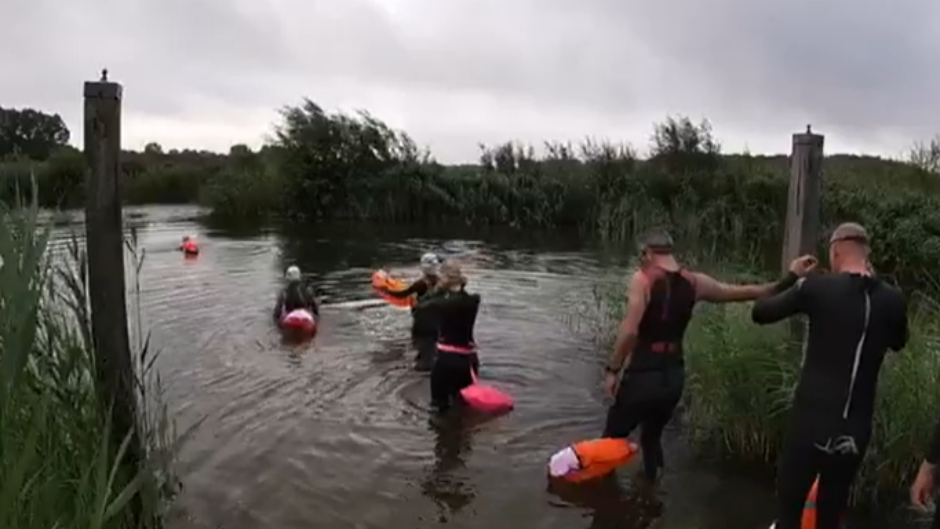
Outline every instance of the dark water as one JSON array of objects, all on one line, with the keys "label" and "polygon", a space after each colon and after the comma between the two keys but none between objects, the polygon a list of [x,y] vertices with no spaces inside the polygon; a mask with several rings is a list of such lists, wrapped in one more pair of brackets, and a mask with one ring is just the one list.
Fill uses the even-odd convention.
[{"label": "dark water", "polygon": [[[549,455],[566,444],[599,435],[605,410],[600,388],[604,351],[569,322],[593,315],[593,288],[623,269],[611,267],[610,255],[562,241],[578,239],[555,234],[529,240],[490,234],[486,243],[455,232],[446,235],[352,227],[266,233],[237,232],[208,228],[196,219],[197,210],[185,208],[142,208],[127,211],[147,255],[141,277],[143,320],[162,356],[159,364],[180,429],[205,416],[205,421],[182,452],[180,469],[185,486],[172,527],[244,529],[486,527],[491,529],[636,527],[742,529],[766,527],[772,519],[772,493],[764,483],[729,474],[693,458],[681,437],[681,420],[670,426],[666,443],[668,469],[659,492],[651,496],[632,484],[636,463],[619,472],[619,483],[605,483],[574,495],[546,490],[545,467]],[[477,333],[482,363],[481,377],[514,394],[518,406],[511,414],[484,422],[461,419],[430,423],[427,375],[412,372],[408,312],[375,302],[369,287],[370,272],[382,266],[415,277],[417,257],[428,249],[463,259],[471,288],[484,296]],[[284,267],[296,263],[326,294],[318,339],[303,346],[283,345],[269,318]],[[175,249],[182,235],[197,233],[203,253],[195,260],[185,260]]]}]

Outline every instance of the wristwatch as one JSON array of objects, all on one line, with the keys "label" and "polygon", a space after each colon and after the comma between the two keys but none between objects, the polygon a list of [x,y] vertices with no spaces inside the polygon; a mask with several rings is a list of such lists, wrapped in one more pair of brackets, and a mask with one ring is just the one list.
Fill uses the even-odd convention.
[{"label": "wristwatch", "polygon": [[608,365],[606,365],[605,368],[605,372],[611,374],[617,374],[619,373],[619,369],[616,369],[612,368]]}]

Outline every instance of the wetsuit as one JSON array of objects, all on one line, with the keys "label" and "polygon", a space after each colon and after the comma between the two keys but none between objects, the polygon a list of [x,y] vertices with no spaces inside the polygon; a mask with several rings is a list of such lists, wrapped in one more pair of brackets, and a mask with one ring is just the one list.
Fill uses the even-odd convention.
[{"label": "wetsuit", "polygon": [[470,294],[461,289],[460,291],[446,291],[425,300],[421,308],[435,313],[438,325],[437,356],[431,372],[430,385],[432,406],[438,411],[446,411],[456,400],[461,390],[472,383],[471,369],[476,373],[480,369],[473,333],[481,299],[478,294]]},{"label": "wetsuit", "polygon": [[385,291],[388,295],[398,298],[406,298],[415,294],[418,303],[412,309],[413,323],[411,332],[413,344],[417,352],[415,368],[420,371],[431,371],[436,355],[436,345],[438,330],[435,316],[432,312],[424,310],[421,303],[429,294],[433,294],[431,286],[425,277],[417,280],[402,291]]},{"label": "wetsuit", "polygon": [[805,499],[818,474],[819,480],[816,508],[818,529],[836,529],[847,504],[851,487],[870,440],[878,374],[888,348],[898,351],[906,345],[908,334],[905,298],[900,291],[877,278],[856,274],[841,273],[810,276],[800,281],[792,274],[770,295],[755,302],[751,318],[758,324],[773,323],[798,313],[808,316],[809,329],[800,378],[796,389],[778,467],[778,512],[777,529],[799,529]]},{"label": "wetsuit", "polygon": [[315,298],[301,282],[290,282],[279,295],[273,314],[274,320],[279,321],[286,314],[294,310],[301,309],[306,309],[311,311],[314,316],[318,316],[318,307]]},{"label": "wetsuit", "polygon": [[683,340],[697,299],[694,278],[691,273],[684,270],[672,272],[655,266],[644,271],[651,283],[648,303],[638,328],[636,345],[629,359],[617,392],[614,404],[609,408],[603,437],[627,438],[638,425],[642,427],[640,438],[646,476],[653,481],[664,463],[661,436],[682,396],[685,382],[683,351]]}]

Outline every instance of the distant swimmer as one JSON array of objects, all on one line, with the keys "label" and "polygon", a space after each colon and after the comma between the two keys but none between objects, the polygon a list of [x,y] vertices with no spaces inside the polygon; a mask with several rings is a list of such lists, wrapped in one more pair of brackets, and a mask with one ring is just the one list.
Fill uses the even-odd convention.
[{"label": "distant swimmer", "polygon": [[439,270],[443,261],[436,253],[426,253],[420,257],[420,268],[423,275],[402,291],[382,290],[386,295],[397,298],[406,298],[413,295],[417,297],[417,304],[412,308],[413,322],[411,333],[413,344],[416,350],[415,369],[419,371],[430,371],[434,363],[436,352],[436,345],[438,332],[437,323],[433,314],[420,308],[420,302],[437,286],[439,279]]},{"label": "distant swimmer", "polygon": [[[661,436],[682,397],[685,381],[683,340],[696,303],[700,301],[719,303],[750,301],[770,292],[776,284],[750,285],[733,285],[722,283],[705,274],[687,270],[678,263],[673,254],[673,240],[666,232],[654,231],[645,237],[640,245],[641,265],[631,278],[627,293],[627,310],[619,331],[613,352],[606,367],[605,389],[614,402],[609,408],[603,438],[627,438],[638,426],[642,427],[640,436],[645,478],[654,483],[664,463]],[[795,273],[804,274],[809,269],[807,257],[795,260],[791,267]]]},{"label": "distant swimmer", "polygon": [[295,310],[301,309],[308,310],[315,317],[319,317],[319,308],[313,289],[308,286],[303,284],[300,268],[292,265],[286,270],[285,277],[287,281],[287,285],[279,292],[273,313],[274,322],[280,322],[285,315]]},{"label": "distant swimmer", "polygon": [[188,255],[195,255],[199,253],[199,249],[198,245],[195,240],[195,238],[188,235],[183,236],[180,246],[177,249]]},{"label": "distant swimmer", "polygon": [[794,273],[770,296],[758,300],[752,308],[752,319],[759,324],[770,324],[798,314],[806,315],[809,326],[800,377],[795,393],[778,466],[776,529],[799,529],[805,499],[818,475],[819,480],[816,510],[817,529],[837,529],[848,502],[850,491],[870,441],[878,376],[887,350],[901,351],[908,341],[908,323],[905,298],[901,291],[874,276],[869,265],[869,235],[859,223],[841,224],[832,234],[829,241],[830,273],[816,274],[800,279]]}]

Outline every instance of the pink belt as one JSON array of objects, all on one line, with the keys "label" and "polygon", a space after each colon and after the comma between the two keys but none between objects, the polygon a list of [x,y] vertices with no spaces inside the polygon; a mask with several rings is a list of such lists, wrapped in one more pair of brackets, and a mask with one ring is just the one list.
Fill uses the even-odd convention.
[{"label": "pink belt", "polygon": [[451,353],[464,354],[471,354],[476,352],[475,345],[469,346],[457,346],[439,343],[437,343],[437,347],[439,351]]}]

